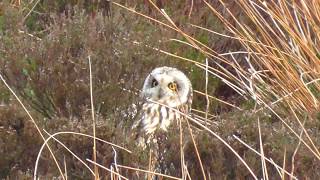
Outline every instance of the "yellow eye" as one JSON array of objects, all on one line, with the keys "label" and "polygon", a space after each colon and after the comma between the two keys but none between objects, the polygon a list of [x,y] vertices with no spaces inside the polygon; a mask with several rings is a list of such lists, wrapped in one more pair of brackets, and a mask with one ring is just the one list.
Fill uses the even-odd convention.
[{"label": "yellow eye", "polygon": [[168,84],[168,88],[173,91],[177,91],[177,84],[173,82],[172,82]]}]

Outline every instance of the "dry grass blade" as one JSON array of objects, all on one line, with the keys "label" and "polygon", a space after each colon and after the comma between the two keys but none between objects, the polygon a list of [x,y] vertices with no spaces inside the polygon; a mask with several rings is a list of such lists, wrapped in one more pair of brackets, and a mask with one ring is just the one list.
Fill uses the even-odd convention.
[{"label": "dry grass blade", "polygon": [[197,145],[195,141],[194,136],[192,132],[192,130],[189,123],[188,119],[186,117],[186,120],[188,127],[189,132],[194,146],[196,153],[199,163],[199,165],[200,165],[203,177],[204,180],[208,179],[206,177],[206,176],[203,165],[199,152],[198,147],[197,149]]},{"label": "dry grass blade", "polygon": [[259,137],[260,147],[261,157],[262,169],[263,175],[263,179],[268,180],[269,178],[266,164],[265,159],[266,159],[264,154],[263,145],[262,139],[261,136],[261,132],[260,121],[258,117],[258,127]]},{"label": "dry grass blade", "polygon": [[[92,73],[91,60],[90,56],[88,56],[89,66],[90,85],[90,94],[91,108],[91,112],[93,124],[92,123],[93,129],[93,159],[95,163],[97,159],[96,148],[96,125],[95,114],[94,107],[93,96]],[[99,179],[99,175],[98,168],[97,166],[94,166],[95,176],[96,174],[95,178],[98,180]]]},{"label": "dry grass blade", "polygon": [[64,161],[64,168],[66,180],[68,179],[68,172],[67,174],[68,170],[67,172],[67,166],[65,157],[65,155],[63,159]]},{"label": "dry grass blade", "polygon": [[[293,176],[295,168],[295,158],[298,151],[300,147],[301,143],[301,141],[303,134],[303,132],[305,131],[301,130],[300,137],[299,141],[295,150],[292,156],[291,165],[292,169],[291,170],[291,175]],[[290,179],[292,179],[291,177]]]},{"label": "dry grass blade", "polygon": [[183,148],[184,150],[183,143],[183,132],[182,125],[181,121],[183,120],[179,119],[179,132],[180,142],[179,140],[180,146],[180,159],[181,163],[180,161],[181,167],[181,179],[185,180],[186,178],[186,169],[184,157],[184,152]]},{"label": "dry grass blade", "polygon": [[283,161],[282,174],[282,179],[284,180],[285,179],[285,175],[283,174],[285,174],[286,162],[286,148],[285,148],[283,157]]},{"label": "dry grass blade", "polygon": [[206,95],[206,94],[202,92],[197,90],[193,90],[194,92],[204,96],[208,96],[210,98],[222,103],[237,109],[240,110],[244,110],[242,109],[241,108],[237,106],[222,100],[218,98],[214,97],[210,95]]},{"label": "dry grass blade", "polygon": [[[154,170],[150,167],[152,167],[152,162],[153,156],[152,158],[153,153],[151,148],[149,151],[149,160],[148,169],[150,172]],[[154,174],[148,174],[148,180],[151,180],[153,175]]]},{"label": "dry grass blade", "polygon": [[[207,122],[208,116],[208,114],[210,106],[210,102],[208,92],[208,60],[206,57],[205,63],[206,61],[206,65],[205,78],[205,90],[206,104],[206,108],[205,119]],[[203,172],[204,174],[204,171]]]}]

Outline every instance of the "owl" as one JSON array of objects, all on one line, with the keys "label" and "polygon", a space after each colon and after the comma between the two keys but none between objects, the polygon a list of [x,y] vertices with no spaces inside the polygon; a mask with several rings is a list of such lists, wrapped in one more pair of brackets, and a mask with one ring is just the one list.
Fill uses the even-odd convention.
[{"label": "owl", "polygon": [[193,95],[191,83],[185,74],[176,68],[168,67],[157,67],[145,79],[141,93],[142,102],[141,103],[141,108],[136,125],[138,132],[136,135],[136,140],[138,141],[138,145],[144,148],[148,147],[153,157],[151,163],[150,170],[165,173],[168,168],[166,165],[165,160],[167,150],[166,145],[167,136],[166,132],[171,124],[175,121],[177,121],[190,113]]},{"label": "owl", "polygon": [[[139,128],[140,134],[151,135],[157,130],[167,131],[167,130],[171,123],[177,120],[183,116],[183,114],[189,114],[190,112],[192,101],[192,87],[190,81],[184,73],[179,70],[175,68],[165,66],[156,68],[148,75],[144,82],[141,94],[141,97],[143,101],[139,123]],[[182,114],[176,111],[182,112]]]}]

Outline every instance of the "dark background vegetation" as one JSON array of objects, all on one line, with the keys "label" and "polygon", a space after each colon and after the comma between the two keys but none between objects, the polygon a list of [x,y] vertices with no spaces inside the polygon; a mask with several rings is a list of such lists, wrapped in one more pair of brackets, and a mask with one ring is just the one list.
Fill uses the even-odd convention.
[{"label": "dark background vegetation", "polygon": [[[157,48],[204,63],[205,56],[195,50],[179,43],[170,41],[171,38],[182,39],[177,33],[104,1],[56,1],[42,0],[30,15],[26,15],[32,6],[25,2],[18,7],[7,1],[0,2],[0,71],[8,83],[22,100],[40,127],[51,133],[62,131],[71,131],[92,134],[92,123],[90,105],[88,56],[92,62],[93,75],[94,101],[97,119],[97,137],[125,147],[133,151],[132,155],[118,149],[118,163],[130,166],[148,169],[148,153],[138,148],[130,135],[130,127],[134,119],[131,115],[133,104],[140,100],[138,94],[145,77],[153,68],[164,65],[177,67],[185,72],[191,79],[194,89],[204,91],[204,72],[190,63],[167,56],[153,49]],[[291,158],[298,142],[281,124],[278,120],[267,111],[253,112],[253,102],[241,98],[216,78],[210,77],[208,94],[238,105],[244,110],[240,111],[215,101],[211,101],[210,113],[217,116],[211,128],[222,137],[243,157],[258,176],[262,177],[261,161],[259,157],[231,137],[234,133],[254,148],[259,150],[257,123],[258,116],[261,122],[265,154],[280,165],[286,160],[286,170],[291,171]],[[0,83],[0,178],[18,179],[23,178],[27,179],[32,178],[36,157],[43,142],[27,115],[3,83]],[[181,28],[218,52],[226,52],[239,49],[238,43],[202,31],[198,31],[185,24],[189,22],[221,32],[226,32],[221,24],[200,1],[195,1],[194,8],[189,18],[190,5],[189,1],[157,1],[158,6],[162,6]],[[250,174],[235,156],[220,142],[206,132],[197,132],[196,140],[206,172],[214,179],[250,179]],[[320,177],[320,164],[309,151],[301,146],[295,160],[295,175],[302,178],[316,179]],[[65,157],[70,179],[88,179],[92,176],[89,171],[62,147],[54,142],[50,142],[53,149],[61,165]],[[83,159],[92,157],[92,139],[73,135],[61,135],[57,137]],[[168,155],[166,162],[172,167],[169,174],[175,176],[180,176],[180,157],[176,153],[179,146],[178,131],[170,133],[168,143],[173,153]],[[190,174],[194,179],[200,179],[201,171],[192,144],[187,139],[185,152]],[[50,178],[59,176],[56,166],[46,150],[40,159],[39,172],[43,177]],[[120,3],[152,17],[163,19],[146,1],[120,1]],[[98,162],[107,167],[113,162],[113,149],[108,145],[98,143]],[[312,137],[318,143],[320,125],[319,118],[317,122],[307,122]],[[193,109],[205,110],[206,98],[195,93]],[[134,172],[122,169],[121,173],[130,179],[137,178]],[[269,174],[277,174],[276,169],[268,164]],[[100,170],[102,176],[108,177],[108,172]],[[211,3],[222,11],[215,1]],[[270,178],[278,179],[276,175]],[[236,13],[241,17],[241,12]]]}]

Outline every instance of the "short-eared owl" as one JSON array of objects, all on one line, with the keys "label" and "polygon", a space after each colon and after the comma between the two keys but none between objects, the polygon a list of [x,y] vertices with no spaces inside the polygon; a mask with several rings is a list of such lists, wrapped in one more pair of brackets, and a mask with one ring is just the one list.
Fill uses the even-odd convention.
[{"label": "short-eared owl", "polygon": [[190,81],[184,73],[175,68],[169,67],[158,67],[153,70],[146,78],[142,89],[141,96],[143,98],[143,102],[139,125],[140,133],[147,135],[151,135],[157,130],[161,130],[166,131],[170,124],[174,121],[178,119],[182,116],[177,110],[183,113],[187,114],[190,112],[192,100],[192,87]]},{"label": "short-eared owl", "polygon": [[144,82],[141,94],[142,100],[142,108],[139,113],[138,120],[134,126],[134,127],[138,126],[138,133],[136,137],[140,146],[144,147],[148,147],[153,157],[151,163],[150,170],[162,173],[166,173],[167,169],[168,169],[165,160],[167,150],[166,145],[167,135],[166,131],[171,124],[184,116],[183,114],[189,114],[190,112],[192,100],[192,87],[190,81],[184,73],[175,68],[169,67],[158,67],[151,72],[147,77]]}]

